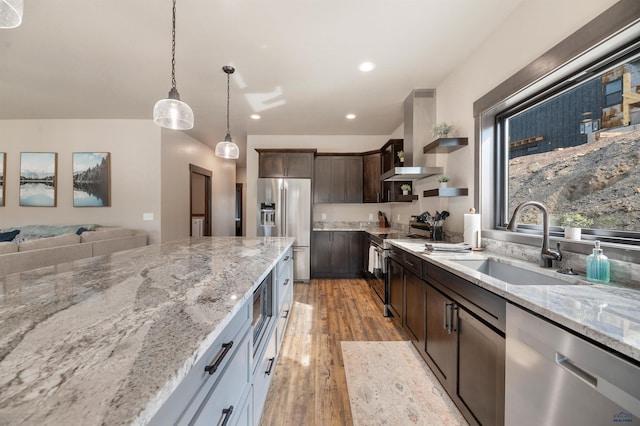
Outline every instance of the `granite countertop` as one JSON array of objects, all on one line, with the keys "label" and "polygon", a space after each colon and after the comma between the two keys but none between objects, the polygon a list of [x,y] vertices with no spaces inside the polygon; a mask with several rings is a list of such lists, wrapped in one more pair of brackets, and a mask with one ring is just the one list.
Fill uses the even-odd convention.
[{"label": "granite countertop", "polygon": [[212,342],[282,255],[293,244],[294,238],[204,238],[165,243],[1,277],[2,292],[0,296],[0,424],[67,425],[71,424],[98,425],[144,424],[149,420]]},{"label": "granite countertop", "polygon": [[[543,268],[527,262],[515,261],[487,252],[449,253],[424,252],[424,242],[418,243],[414,240],[389,240],[391,244],[401,248],[474,283],[514,303],[539,314],[581,335],[585,336],[635,360],[640,362],[640,291],[615,284],[597,284],[586,281],[583,276],[573,277],[560,274],[553,269]],[[457,259],[486,259],[487,257],[526,268],[542,274],[568,281],[577,285],[513,285],[453,262]]]},{"label": "granite countertop", "polygon": [[313,231],[364,231],[370,234],[379,235],[393,233],[407,233],[407,231],[397,227],[381,227],[365,222],[313,222]]}]

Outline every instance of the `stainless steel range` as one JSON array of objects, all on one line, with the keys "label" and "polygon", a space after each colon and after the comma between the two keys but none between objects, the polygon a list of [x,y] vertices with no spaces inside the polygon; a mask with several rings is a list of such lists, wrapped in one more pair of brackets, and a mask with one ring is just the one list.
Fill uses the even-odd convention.
[{"label": "stainless steel range", "polygon": [[[415,229],[411,228],[411,232],[397,231],[391,231],[385,234],[370,234],[369,265],[369,270],[368,281],[371,287],[380,299],[384,305],[383,313],[385,317],[391,316],[388,305],[389,301],[388,264],[387,260],[391,246],[388,240],[395,239],[415,239],[413,238],[425,239],[427,235],[423,230]],[[427,234],[430,238],[430,230]]]}]

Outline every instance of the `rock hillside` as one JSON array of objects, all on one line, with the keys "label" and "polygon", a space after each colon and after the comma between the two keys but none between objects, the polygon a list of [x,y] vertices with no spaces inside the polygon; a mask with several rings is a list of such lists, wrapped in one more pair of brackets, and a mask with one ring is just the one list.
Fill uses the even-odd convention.
[{"label": "rock hillside", "polygon": [[[640,129],[614,136],[604,137],[580,146],[516,158],[509,161],[510,173],[509,191],[510,195],[509,212],[513,212],[514,207],[523,201],[534,200],[544,203],[548,208],[552,216],[552,224],[559,224],[559,218],[564,213],[579,213],[594,220],[594,228],[622,230],[640,232]],[[538,210],[530,209],[524,213],[520,220],[521,223],[536,223]]]}]

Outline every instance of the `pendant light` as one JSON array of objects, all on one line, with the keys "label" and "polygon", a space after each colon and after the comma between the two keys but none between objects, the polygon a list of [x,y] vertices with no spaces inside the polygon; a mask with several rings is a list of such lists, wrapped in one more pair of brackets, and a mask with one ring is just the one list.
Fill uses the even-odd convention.
[{"label": "pendant light", "polygon": [[23,0],[0,0],[0,28],[9,29],[18,27],[22,23],[23,11]]},{"label": "pendant light", "polygon": [[227,132],[224,141],[217,143],[215,150],[215,155],[227,159],[239,159],[239,147],[233,142],[230,134],[229,115],[230,91],[230,74],[234,73],[235,71],[234,67],[230,66],[223,66],[222,70],[227,74]]},{"label": "pendant light", "polygon": [[162,127],[177,130],[187,130],[193,128],[194,124],[194,117],[192,109],[186,103],[181,101],[176,87],[175,70],[175,38],[176,16],[176,0],[173,0],[172,37],[172,69],[171,74],[172,82],[172,86],[167,99],[162,99],[155,104],[153,112],[153,117],[154,123]]}]

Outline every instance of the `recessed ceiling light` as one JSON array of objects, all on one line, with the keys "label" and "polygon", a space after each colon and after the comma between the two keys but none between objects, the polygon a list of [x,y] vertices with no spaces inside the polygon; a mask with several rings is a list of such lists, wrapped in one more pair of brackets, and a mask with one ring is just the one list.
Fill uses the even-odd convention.
[{"label": "recessed ceiling light", "polygon": [[347,114],[346,117],[347,119],[352,120],[356,118],[356,115],[354,114]]},{"label": "recessed ceiling light", "polygon": [[359,65],[359,70],[363,72],[367,72],[371,71],[375,68],[375,64],[372,62],[366,61],[368,62],[364,62]]},{"label": "recessed ceiling light", "polygon": [[261,117],[261,116],[257,114],[253,114],[252,113],[251,118],[255,120],[259,120]]}]

